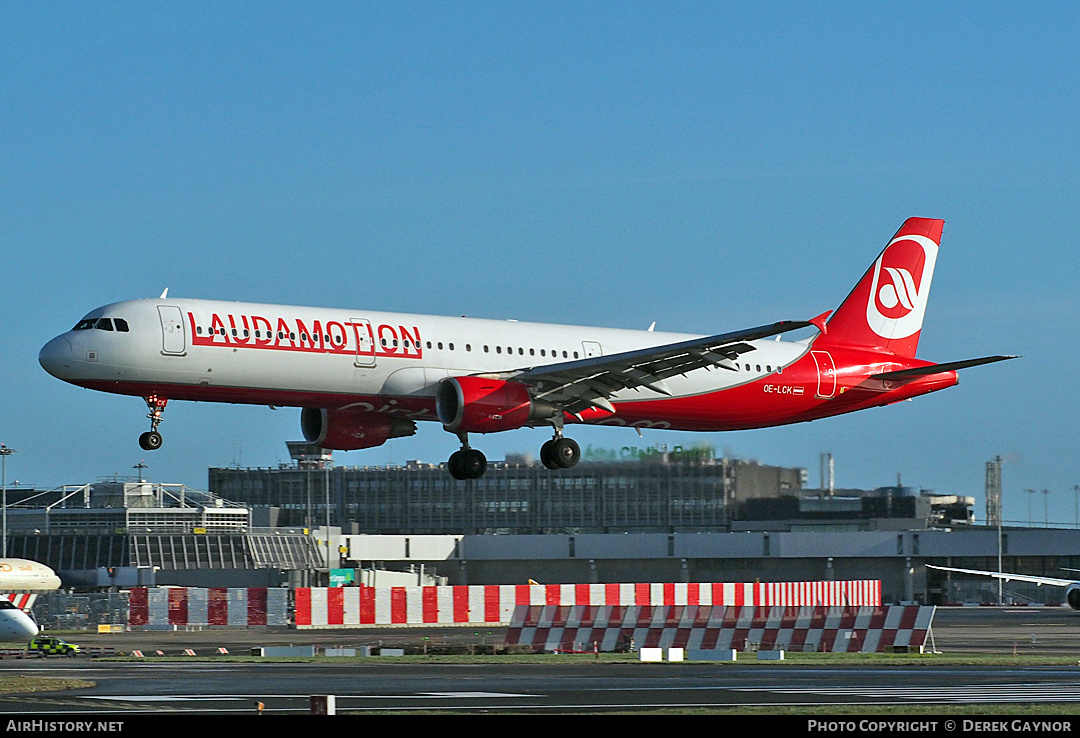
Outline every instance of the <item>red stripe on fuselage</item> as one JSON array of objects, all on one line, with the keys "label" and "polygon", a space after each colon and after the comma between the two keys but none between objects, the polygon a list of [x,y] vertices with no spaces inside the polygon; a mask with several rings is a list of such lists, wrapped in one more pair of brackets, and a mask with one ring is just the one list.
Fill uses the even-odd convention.
[{"label": "red stripe on fuselage", "polygon": [[[693,396],[617,402],[615,415],[596,408],[581,412],[581,419],[566,414],[565,422],[697,431],[740,430],[802,422],[888,404],[956,385],[958,379],[954,371],[902,381],[885,382],[867,378],[872,374],[900,366],[892,356],[871,355],[855,362],[849,357],[836,361],[835,383],[830,380],[828,397],[817,396],[821,388],[818,364],[808,355],[783,370],[741,385]],[[437,420],[433,397],[385,396],[242,387],[81,380],[73,383],[100,391],[145,397],[155,394],[169,399],[283,406],[334,408],[357,405],[375,413],[389,413],[418,420]]]}]

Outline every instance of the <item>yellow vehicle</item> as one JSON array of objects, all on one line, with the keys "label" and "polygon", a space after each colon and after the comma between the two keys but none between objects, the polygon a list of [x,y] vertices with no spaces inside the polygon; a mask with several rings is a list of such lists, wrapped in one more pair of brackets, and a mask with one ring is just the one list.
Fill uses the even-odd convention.
[{"label": "yellow vehicle", "polygon": [[58,638],[41,636],[31,640],[28,647],[28,651],[35,652],[43,656],[52,655],[64,655],[73,656],[79,654],[81,649],[78,645],[68,643]]}]

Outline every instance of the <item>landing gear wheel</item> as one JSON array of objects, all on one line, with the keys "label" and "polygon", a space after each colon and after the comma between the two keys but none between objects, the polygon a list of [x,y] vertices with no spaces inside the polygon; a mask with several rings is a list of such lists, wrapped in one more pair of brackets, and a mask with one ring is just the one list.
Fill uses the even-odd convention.
[{"label": "landing gear wheel", "polygon": [[163,443],[163,439],[160,433],[156,431],[149,431],[140,435],[139,442],[140,446],[145,450],[150,451],[159,449]]},{"label": "landing gear wheel", "polygon": [[555,447],[555,439],[551,439],[543,444],[540,450],[540,459],[542,463],[547,469],[554,470],[561,468],[555,458],[554,445]]},{"label": "landing gear wheel", "polygon": [[580,459],[581,454],[579,445],[570,438],[560,437],[552,440],[552,458],[559,468],[567,469],[576,465]]},{"label": "landing gear wheel", "polygon": [[464,461],[463,466],[467,478],[474,479],[478,479],[485,473],[487,464],[485,455],[481,452],[475,449],[468,449],[464,451]]},{"label": "landing gear wheel", "polygon": [[454,479],[463,480],[467,478],[464,467],[464,450],[460,450],[453,453],[449,458],[447,463],[448,471]]},{"label": "landing gear wheel", "polygon": [[453,453],[448,460],[447,467],[452,477],[459,480],[478,479],[485,473],[487,464],[485,455],[476,449],[464,448]]}]

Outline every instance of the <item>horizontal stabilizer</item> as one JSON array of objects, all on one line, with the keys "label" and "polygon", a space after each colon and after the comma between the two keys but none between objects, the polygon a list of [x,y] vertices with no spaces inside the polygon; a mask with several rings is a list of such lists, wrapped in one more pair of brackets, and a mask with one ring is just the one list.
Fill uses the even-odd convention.
[{"label": "horizontal stabilizer", "polygon": [[1007,355],[1000,355],[959,361],[893,371],[875,374],[870,376],[871,379],[888,380],[894,380],[907,379],[954,371],[965,368],[1011,359],[1018,358],[1017,356]]}]

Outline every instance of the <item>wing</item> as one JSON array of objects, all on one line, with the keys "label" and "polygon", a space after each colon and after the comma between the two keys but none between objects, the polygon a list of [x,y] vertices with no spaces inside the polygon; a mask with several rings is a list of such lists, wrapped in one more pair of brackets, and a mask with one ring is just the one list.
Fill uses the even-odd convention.
[{"label": "wing", "polygon": [[591,407],[598,407],[613,413],[614,409],[608,398],[621,390],[644,387],[668,396],[672,394],[664,381],[668,378],[702,368],[718,368],[735,371],[734,359],[755,349],[747,342],[815,325],[808,321],[783,321],[770,325],[621,353],[529,368],[503,374],[502,378],[529,385],[534,388],[535,396],[562,407],[566,411],[577,414]]},{"label": "wing", "polygon": [[927,564],[927,568],[963,573],[987,576],[995,578],[1001,579],[1007,582],[1012,580],[1051,586],[1068,586],[1077,582],[1075,580],[1008,573],[935,566]]}]

